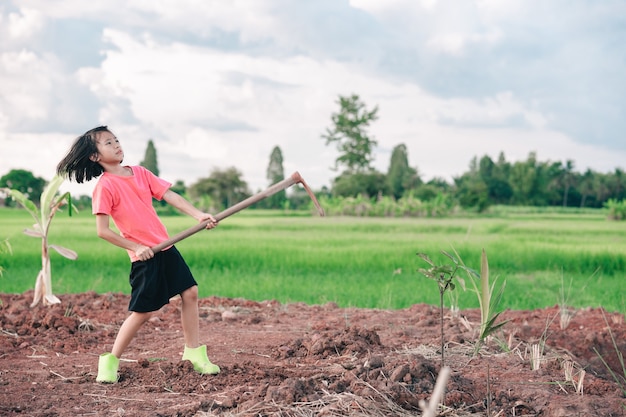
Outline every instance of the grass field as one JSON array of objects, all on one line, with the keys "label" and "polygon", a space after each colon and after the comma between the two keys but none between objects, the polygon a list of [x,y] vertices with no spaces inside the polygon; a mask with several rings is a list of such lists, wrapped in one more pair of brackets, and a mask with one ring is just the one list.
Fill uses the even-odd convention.
[{"label": "grass field", "polygon": [[[317,304],[333,301],[342,306],[397,309],[419,303],[438,304],[437,284],[416,272],[426,264],[416,256],[417,251],[426,253],[439,262],[445,262],[441,251],[457,251],[467,266],[479,269],[481,249],[486,249],[492,280],[507,281],[501,306],[503,309],[526,310],[566,303],[570,307],[604,307],[608,310],[626,312],[626,297],[623,289],[626,264],[626,236],[623,223],[607,221],[600,211],[571,212],[526,212],[519,210],[501,210],[489,217],[458,217],[439,219],[401,219],[282,216],[275,213],[247,210],[223,221],[217,229],[195,235],[177,244],[197,279],[202,297],[213,295],[258,300],[276,299],[282,302],[301,302]],[[94,218],[86,211],[70,218],[64,213],[58,214],[52,225],[50,242],[78,251],[79,259],[71,262],[52,251],[53,290],[56,295],[89,291],[129,293],[128,275],[129,265],[127,253],[96,237]],[[0,209],[0,239],[9,238],[14,254],[0,254],[0,265],[6,269],[0,280],[0,293],[14,293],[32,289],[40,266],[40,240],[23,235],[21,231],[32,224],[30,217],[22,210]],[[193,218],[173,216],[162,218],[172,234],[194,225]],[[476,295],[468,290],[458,292],[460,309],[478,307]]]}]

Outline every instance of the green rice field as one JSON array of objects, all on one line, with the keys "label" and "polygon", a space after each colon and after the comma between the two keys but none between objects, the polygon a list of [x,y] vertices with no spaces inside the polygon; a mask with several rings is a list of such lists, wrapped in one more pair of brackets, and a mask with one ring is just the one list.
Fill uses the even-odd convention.
[{"label": "green rice field", "polygon": [[[201,297],[214,296],[313,304],[335,302],[340,306],[392,309],[404,308],[417,303],[438,304],[439,296],[436,283],[416,271],[427,266],[415,253],[422,251],[438,262],[446,262],[440,251],[457,252],[467,266],[479,269],[481,249],[487,253],[492,281],[507,282],[500,309],[526,310],[556,305],[575,307],[603,307],[610,311],[626,312],[626,294],[624,280],[626,264],[626,222],[607,221],[602,211],[566,212],[525,212],[518,210],[502,210],[488,217],[468,216],[437,219],[425,218],[411,219],[330,217],[322,218],[307,214],[285,216],[281,213],[247,210],[226,219],[214,230],[201,232],[177,244],[198,282]],[[90,291],[129,293],[128,274],[130,267],[126,252],[96,237],[94,217],[86,211],[70,217],[65,213],[59,213],[52,223],[50,243],[76,250],[79,256],[76,261],[67,260],[53,251],[51,255],[53,292],[57,295]],[[41,241],[21,233],[34,222],[24,210],[0,209],[0,240],[9,239],[13,254],[0,254],[0,265],[5,269],[0,281],[0,293],[19,293],[32,289],[41,266]],[[195,224],[191,217],[172,216],[162,217],[172,235]],[[477,297],[469,288],[458,292],[458,305],[461,309],[478,307]]]}]

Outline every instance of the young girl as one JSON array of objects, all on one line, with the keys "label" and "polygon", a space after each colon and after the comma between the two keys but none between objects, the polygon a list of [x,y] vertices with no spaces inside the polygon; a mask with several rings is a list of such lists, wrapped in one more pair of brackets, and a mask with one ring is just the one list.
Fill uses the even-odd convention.
[{"label": "young girl", "polygon": [[[199,346],[198,290],[196,282],[178,250],[173,246],[155,254],[150,248],[168,239],[167,230],[153,209],[152,198],[161,199],[201,222],[208,220],[207,230],[215,227],[217,223],[213,216],[197,209],[181,196],[169,189],[171,184],[157,177],[143,167],[122,165],[124,155],[120,142],[106,126],[100,126],[85,133],[76,140],[66,156],[57,166],[57,172],[79,183],[100,176],[93,193],[93,213],[96,217],[97,234],[101,238],[128,251],[131,261],[130,283],[132,288],[129,308],[130,314],[120,327],[111,352],[99,356],[97,382],[116,383],[118,376],[119,359],[142,325],[173,296],[180,294],[182,301],[181,320],[185,345],[182,359],[191,361],[196,371],[203,374],[217,374],[221,369],[208,359],[205,345]],[[110,217],[114,222],[120,234],[110,228]]]}]

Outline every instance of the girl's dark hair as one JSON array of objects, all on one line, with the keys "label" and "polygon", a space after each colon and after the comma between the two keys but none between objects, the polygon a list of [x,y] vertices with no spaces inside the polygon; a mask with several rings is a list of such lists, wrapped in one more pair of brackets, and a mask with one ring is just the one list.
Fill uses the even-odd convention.
[{"label": "girl's dark hair", "polygon": [[79,183],[93,179],[101,175],[104,171],[101,165],[90,158],[96,156],[98,151],[96,144],[97,135],[101,132],[110,132],[107,126],[100,126],[86,132],[77,138],[65,157],[61,161],[57,166],[57,174],[63,176],[67,176],[70,181],[74,180]]}]

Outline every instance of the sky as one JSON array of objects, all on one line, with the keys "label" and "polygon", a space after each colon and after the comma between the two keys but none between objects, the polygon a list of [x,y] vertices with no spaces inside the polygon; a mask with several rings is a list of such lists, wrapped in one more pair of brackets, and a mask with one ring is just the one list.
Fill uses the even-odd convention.
[{"label": "sky", "polygon": [[[150,139],[157,149],[160,176],[172,182],[182,180],[189,186],[215,169],[238,168],[253,193],[269,187],[266,171],[273,147],[281,147],[286,177],[297,170],[313,189],[331,185],[338,150],[322,138],[339,106],[338,97],[357,94],[368,110],[378,107],[378,118],[367,131],[376,142],[374,167],[386,173],[394,146],[406,144],[410,163],[425,181],[438,177],[450,181],[468,171],[472,158],[487,155],[496,160],[501,152],[509,162],[524,161],[535,151],[538,161],[573,161],[577,173],[590,169],[604,173],[626,168],[626,2],[622,0],[216,0],[0,0],[0,177],[13,169],[25,169],[49,181],[54,175],[56,166],[79,135],[95,126],[106,125],[118,136],[125,151],[127,165],[140,164]],[[62,188],[78,194],[90,194],[95,181],[85,184],[64,184]]]}]

